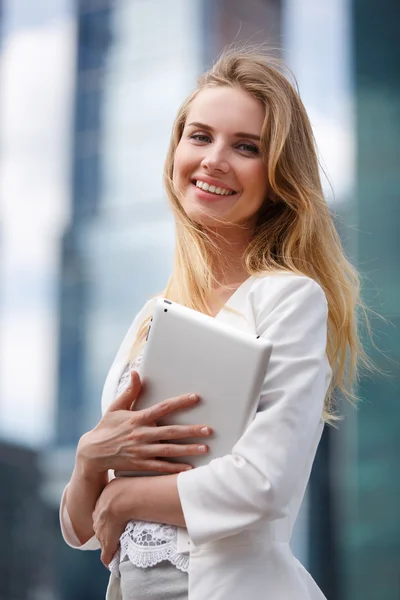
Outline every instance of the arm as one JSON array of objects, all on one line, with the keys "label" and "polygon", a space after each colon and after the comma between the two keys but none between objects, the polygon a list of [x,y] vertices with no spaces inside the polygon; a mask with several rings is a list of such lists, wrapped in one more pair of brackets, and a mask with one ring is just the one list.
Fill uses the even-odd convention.
[{"label": "arm", "polygon": [[[100,547],[97,531],[93,521],[93,513],[100,495],[103,516],[110,507],[110,495],[120,491],[121,484],[114,481],[113,485],[107,485],[109,481],[106,469],[154,471],[175,473],[192,468],[189,464],[161,460],[156,457],[191,456],[207,450],[207,446],[203,444],[172,444],[165,441],[182,438],[208,436],[211,432],[210,428],[201,425],[179,426],[164,426],[154,427],[153,423],[175,410],[187,408],[197,402],[198,398],[195,394],[188,394],[167,400],[147,409],[134,411],[122,410],[125,405],[130,406],[137,398],[140,391],[140,379],[135,371],[132,375],[132,383],[112,404],[96,428],[82,437],[78,446],[75,467],[71,480],[63,495],[60,512],[62,533],[67,543],[73,547],[83,549],[96,549]],[[115,515],[110,511],[110,523]]]},{"label": "arm", "polygon": [[152,522],[168,523],[175,526],[186,527],[180,503],[176,481],[177,475],[172,475],[145,477],[123,477],[115,478],[107,485],[97,501],[93,516],[93,526],[102,551],[101,560],[106,567],[108,567],[118,547],[120,537],[129,521],[134,520],[140,520]]},{"label": "arm", "polygon": [[[69,546],[83,550],[95,550],[101,547],[96,538],[93,527],[93,513],[98,499],[109,480],[109,472],[107,463],[109,459],[108,454],[112,448],[108,440],[113,424],[118,426],[120,418],[124,419],[125,413],[130,416],[126,409],[136,400],[141,388],[140,380],[136,374],[132,376],[131,383],[115,400],[108,409],[100,422],[92,431],[85,434],[80,439],[77,450],[75,464],[71,479],[64,491],[60,507],[60,523],[63,536]],[[113,436],[117,439],[119,451],[123,448],[126,435],[118,436],[114,429]],[[134,430],[134,424],[129,421],[126,424],[129,430]],[[127,442],[132,445],[131,439]]]},{"label": "arm", "polygon": [[105,475],[101,475],[97,478],[90,478],[76,466],[75,467],[71,479],[63,494],[60,510],[60,520],[63,537],[70,546],[82,549],[98,549],[100,546],[95,538],[92,523],[92,516],[97,500],[109,480]]},{"label": "arm", "polygon": [[[59,513],[61,532],[66,543],[72,547],[87,550],[99,549],[100,545],[94,535],[92,519],[92,515],[96,502],[108,480],[107,467],[101,472],[93,473],[93,469],[87,467],[84,460],[80,460],[79,453],[86,436],[83,436],[78,445],[76,461],[71,479],[65,488],[61,500]],[[107,390],[112,386],[113,370],[120,360],[127,355],[142,321],[150,315],[152,306],[149,301],[136,316],[124,339],[121,344],[104,384],[102,399],[102,413],[105,414],[109,408],[110,403],[113,399]]]}]

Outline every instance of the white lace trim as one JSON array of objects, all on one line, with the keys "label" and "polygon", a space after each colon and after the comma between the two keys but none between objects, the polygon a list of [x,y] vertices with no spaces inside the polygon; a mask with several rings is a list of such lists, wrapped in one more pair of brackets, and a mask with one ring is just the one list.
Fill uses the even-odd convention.
[{"label": "white lace trim", "polygon": [[[109,565],[110,571],[119,577],[119,564],[127,560],[137,567],[144,568],[153,567],[166,559],[180,570],[187,573],[189,569],[189,555],[177,553],[177,528],[169,525],[139,521],[130,521],[127,525],[124,532],[120,538],[120,547]],[[130,379],[130,371],[139,365],[142,357],[142,352],[133,363],[127,365],[120,379],[117,391],[118,396],[126,387]]]},{"label": "white lace trim", "polygon": [[147,568],[155,566],[162,561],[167,560],[180,570],[187,573],[189,569],[189,554],[181,554],[177,552],[177,528],[172,526],[161,524],[138,521],[131,521],[127,525],[125,530],[120,539],[120,547],[109,566],[110,570],[117,575],[119,574],[119,564],[127,559],[134,565],[141,568]]}]

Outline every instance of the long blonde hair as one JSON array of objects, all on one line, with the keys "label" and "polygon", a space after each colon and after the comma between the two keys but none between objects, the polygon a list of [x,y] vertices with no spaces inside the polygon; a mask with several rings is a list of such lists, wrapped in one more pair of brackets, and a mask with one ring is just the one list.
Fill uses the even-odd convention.
[{"label": "long blonde hair", "polygon": [[[177,114],[165,163],[164,183],[176,224],[176,246],[173,270],[163,296],[199,311],[210,314],[207,299],[215,282],[216,253],[214,243],[206,229],[189,218],[183,209],[173,184],[174,156],[184,128],[189,108],[193,100],[205,88],[224,86],[229,87],[238,86],[259,100],[265,108],[265,118],[261,135],[261,149],[267,171],[270,191],[259,213],[253,237],[244,255],[244,264],[249,276],[281,271],[305,275],[316,281],[324,291],[329,305],[327,354],[333,373],[332,381],[325,400],[324,417],[329,423],[336,420],[332,393],[337,387],[350,402],[356,401],[355,388],[360,363],[371,369],[371,362],[364,351],[358,332],[358,317],[363,316],[369,332],[369,325],[365,307],[360,297],[360,285],[358,273],[346,258],[322,190],[315,142],[310,122],[304,106],[296,89],[285,75],[285,71],[281,62],[263,53],[250,50],[230,50],[223,53],[211,69],[199,77],[197,89],[184,101]],[[136,349],[143,343],[147,328],[147,320],[138,331]]]}]

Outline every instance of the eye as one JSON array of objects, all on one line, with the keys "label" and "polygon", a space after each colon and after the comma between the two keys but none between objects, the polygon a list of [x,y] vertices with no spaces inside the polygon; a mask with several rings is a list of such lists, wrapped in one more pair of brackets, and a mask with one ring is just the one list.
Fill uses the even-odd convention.
[{"label": "eye", "polygon": [[236,146],[239,150],[240,150],[249,154],[251,154],[255,155],[259,154],[259,150],[258,147],[252,144],[246,143],[241,143]]},{"label": "eye", "polygon": [[195,134],[191,134],[188,136],[189,138],[201,143],[206,143],[211,141],[210,137],[206,134],[202,133],[193,133]]}]

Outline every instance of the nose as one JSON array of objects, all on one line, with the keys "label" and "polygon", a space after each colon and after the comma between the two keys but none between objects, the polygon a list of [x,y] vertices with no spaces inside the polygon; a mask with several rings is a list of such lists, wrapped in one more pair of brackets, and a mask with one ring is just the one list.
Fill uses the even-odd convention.
[{"label": "nose", "polygon": [[224,173],[228,173],[230,169],[229,161],[228,161],[225,150],[222,145],[216,144],[209,145],[205,147],[205,154],[201,163],[202,167],[208,172],[212,172],[216,171]]}]

